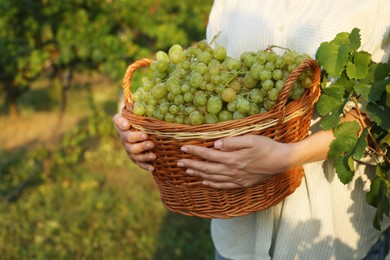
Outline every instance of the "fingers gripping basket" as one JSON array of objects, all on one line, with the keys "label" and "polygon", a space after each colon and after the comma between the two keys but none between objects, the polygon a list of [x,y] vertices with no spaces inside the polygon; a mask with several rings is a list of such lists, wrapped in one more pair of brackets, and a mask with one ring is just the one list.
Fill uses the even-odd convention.
[{"label": "fingers gripping basket", "polygon": [[[184,169],[176,166],[179,159],[184,158],[201,159],[184,153],[180,150],[181,146],[190,144],[207,147],[212,147],[215,140],[224,137],[251,134],[267,136],[277,141],[287,143],[296,142],[306,137],[308,133],[314,105],[320,96],[320,69],[314,60],[308,59],[298,66],[289,76],[274,107],[268,112],[249,116],[242,119],[226,121],[215,124],[207,124],[196,126],[170,123],[149,117],[138,116],[132,112],[133,101],[130,88],[133,74],[140,67],[149,66],[152,60],[144,59],[135,62],[129,66],[123,79],[123,83],[125,102],[122,113],[131,123],[134,130],[144,131],[149,134],[150,138],[155,144],[153,151],[157,156],[153,164],[155,168],[153,175],[155,181],[160,191],[162,201],[167,208],[175,212],[187,215],[208,218],[227,218],[244,215],[266,209],[278,203],[293,192],[300,185],[304,172],[303,167],[296,167],[284,173],[275,175],[266,181],[248,188],[225,190],[214,189],[201,184],[203,179],[187,175]],[[299,75],[309,67],[313,70],[312,87],[306,90],[301,98],[287,104],[287,100],[292,87]]]}]

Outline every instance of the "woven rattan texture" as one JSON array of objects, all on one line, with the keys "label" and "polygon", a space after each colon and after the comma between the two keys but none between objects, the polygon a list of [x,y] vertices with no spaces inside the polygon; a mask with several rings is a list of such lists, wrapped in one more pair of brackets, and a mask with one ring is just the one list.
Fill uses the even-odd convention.
[{"label": "woven rattan texture", "polygon": [[[132,94],[130,90],[132,76],[137,69],[147,66],[152,62],[148,59],[144,59],[131,64],[128,68],[123,79],[123,84],[125,100],[125,105],[122,111],[125,118],[129,119],[134,131],[146,131],[155,145],[153,152],[158,156],[154,163],[155,170],[152,175],[160,191],[161,198],[165,206],[171,210],[185,215],[209,218],[227,218],[245,215],[257,211],[266,209],[278,203],[293,192],[300,185],[304,172],[302,167],[297,167],[281,174],[276,175],[266,181],[248,188],[229,190],[218,190],[201,184],[202,179],[187,175],[184,169],[175,166],[180,158],[201,159],[192,155],[186,154],[180,150],[181,146],[190,144],[213,148],[213,142],[221,137],[253,134],[267,136],[277,141],[287,143],[296,142],[306,137],[308,133],[314,105],[320,96],[320,69],[314,60],[308,59],[298,66],[289,76],[276,104],[271,111],[262,114],[254,115],[238,120],[234,120],[217,123],[194,126],[170,123],[151,118],[139,116],[132,113]],[[306,91],[300,99],[287,103],[288,96],[292,86],[302,72],[311,66],[313,70],[312,87]]]}]

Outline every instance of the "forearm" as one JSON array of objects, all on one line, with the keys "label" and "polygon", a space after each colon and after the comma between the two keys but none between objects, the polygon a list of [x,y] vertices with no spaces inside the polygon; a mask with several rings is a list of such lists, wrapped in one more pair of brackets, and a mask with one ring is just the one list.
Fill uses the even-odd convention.
[{"label": "forearm", "polygon": [[[301,141],[296,143],[289,144],[290,148],[288,149],[290,150],[289,163],[292,167],[302,165],[308,163],[324,160],[328,158],[329,147],[331,142],[334,140],[334,136],[332,130],[323,131],[323,130],[309,136]],[[351,113],[347,113],[346,116],[341,119],[341,122],[350,121],[354,121],[359,122]]]}]

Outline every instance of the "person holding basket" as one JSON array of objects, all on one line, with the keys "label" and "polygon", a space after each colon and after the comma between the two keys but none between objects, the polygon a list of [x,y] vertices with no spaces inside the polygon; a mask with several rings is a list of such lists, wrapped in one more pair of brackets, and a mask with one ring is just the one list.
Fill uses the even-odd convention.
[{"label": "person holding basket", "polygon": [[[388,252],[390,218],[384,218],[381,231],[376,230],[371,224],[376,210],[365,202],[365,190],[370,183],[368,176],[375,175],[375,167],[358,163],[353,181],[347,185],[342,184],[338,179],[332,166],[327,158],[330,144],[334,137],[331,130],[325,131],[318,127],[319,116],[314,115],[311,125],[311,134],[302,140],[294,143],[281,143],[261,135],[249,135],[222,138],[214,142],[214,149],[190,145],[180,148],[183,152],[201,157],[203,161],[184,159],[179,160],[177,165],[186,169],[188,175],[200,177],[204,180],[202,184],[217,189],[229,189],[249,187],[297,166],[304,166],[305,173],[301,184],[295,192],[273,207],[244,216],[225,219],[213,219],[211,225],[211,233],[216,250],[216,259],[384,259]],[[362,48],[372,54],[372,60],[379,62],[388,60],[390,50],[389,43],[383,39],[389,39],[390,21],[390,5],[386,0],[306,1],[302,0],[262,1],[215,0],[209,18],[207,29],[207,42],[220,32],[214,43],[225,47],[229,56],[239,58],[243,52],[264,49],[271,44],[286,47],[309,55],[314,58],[317,49],[322,42],[331,40],[337,33],[351,30],[356,27],[361,29]],[[113,119],[116,130],[129,157],[140,167],[151,172],[155,170],[151,163],[157,156],[150,151],[155,146],[146,133],[138,131],[130,131],[131,123],[119,113]],[[342,120],[347,121],[357,120],[348,113]]]}]

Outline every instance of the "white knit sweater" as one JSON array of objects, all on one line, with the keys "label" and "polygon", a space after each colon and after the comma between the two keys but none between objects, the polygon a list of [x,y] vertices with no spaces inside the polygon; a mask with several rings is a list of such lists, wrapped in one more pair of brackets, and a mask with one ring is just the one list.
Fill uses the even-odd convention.
[{"label": "white knit sweater", "polygon": [[[372,166],[357,165],[356,175],[351,183],[343,186],[328,161],[305,165],[305,176],[300,187],[281,203],[267,210],[240,217],[229,219],[212,219],[212,237],[217,250],[223,256],[230,259],[316,259],[320,260],[339,259],[362,259],[381,234],[371,226],[376,210],[365,202],[365,193],[369,188],[369,176],[374,174]],[[331,40],[339,32],[349,32],[355,27],[360,28],[362,37],[362,49],[371,52],[375,61],[385,61],[389,54],[389,41],[385,50],[384,36],[389,34],[390,24],[390,0],[384,0],[258,0],[215,0],[210,16],[206,35],[209,40],[219,32],[217,43],[226,47],[229,56],[238,57],[244,51],[264,49],[271,44],[287,47],[314,56],[321,42]],[[390,221],[387,217],[382,224],[383,231],[390,225]],[[312,131],[318,131],[318,127],[313,120]]]}]

